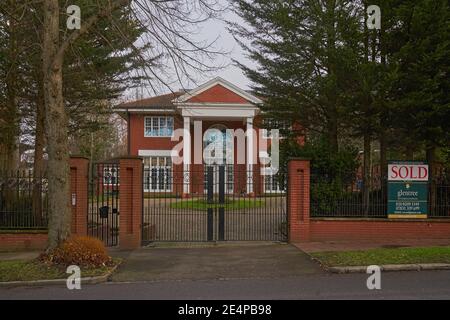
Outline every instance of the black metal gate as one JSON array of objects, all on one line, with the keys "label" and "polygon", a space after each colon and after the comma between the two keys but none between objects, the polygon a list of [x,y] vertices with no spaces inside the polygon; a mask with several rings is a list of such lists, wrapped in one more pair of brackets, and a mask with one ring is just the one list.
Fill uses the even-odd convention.
[{"label": "black metal gate", "polygon": [[119,229],[119,163],[96,163],[92,165],[90,172],[88,206],[88,215],[87,220],[88,224],[88,235],[98,238],[103,241],[106,246],[114,246],[118,245]]},{"label": "black metal gate", "polygon": [[179,241],[183,242],[202,241],[287,241],[286,175],[281,173],[271,176],[264,176],[260,174],[260,169],[250,168],[245,166],[216,165],[212,166],[192,166],[188,172],[165,167],[144,167],[143,241],[144,244],[154,241]]}]

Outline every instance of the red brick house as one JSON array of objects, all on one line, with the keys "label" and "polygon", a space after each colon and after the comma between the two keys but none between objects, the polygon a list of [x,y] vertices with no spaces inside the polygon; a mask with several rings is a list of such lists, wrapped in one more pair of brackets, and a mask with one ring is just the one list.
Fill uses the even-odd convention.
[{"label": "red brick house", "polygon": [[[226,163],[226,192],[253,194],[280,192],[279,183],[271,176],[261,175],[262,159],[268,155],[267,151],[272,143],[266,129],[260,129],[261,119],[260,107],[263,102],[260,98],[244,90],[221,78],[217,77],[192,90],[180,91],[135,101],[123,103],[117,106],[116,111],[128,122],[128,155],[143,157],[146,175],[144,175],[144,192],[181,192],[174,189],[174,185],[183,184],[183,194],[200,194],[204,192],[203,185],[196,180],[204,178],[205,162],[202,152],[205,147],[217,139],[217,132],[222,133],[222,141],[226,143],[234,143],[232,155],[224,156],[223,163]],[[239,149],[235,138],[227,133],[227,129],[241,129],[239,133],[254,132],[245,136],[245,145]],[[175,163],[173,150],[178,145],[184,149],[178,154],[182,157],[182,163]],[[177,137],[176,130],[190,133],[189,139]],[[182,179],[192,181],[184,184]]]}]

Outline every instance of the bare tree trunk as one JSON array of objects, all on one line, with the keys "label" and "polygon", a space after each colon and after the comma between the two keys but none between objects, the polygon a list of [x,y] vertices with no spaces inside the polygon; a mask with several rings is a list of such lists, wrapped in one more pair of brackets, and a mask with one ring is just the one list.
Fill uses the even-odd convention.
[{"label": "bare tree trunk", "polygon": [[379,137],[380,151],[380,172],[381,176],[382,176],[386,175],[387,171],[387,146],[386,137],[384,133],[380,133]]},{"label": "bare tree trunk", "polygon": [[330,151],[335,154],[339,151],[338,132],[338,123],[337,114],[333,112],[333,119],[330,119],[330,122],[328,128],[328,140],[330,148]]},{"label": "bare tree trunk", "polygon": [[[34,155],[33,172],[35,180],[35,183],[33,187],[32,202],[34,220],[37,225],[42,225],[42,179],[44,172],[43,156],[45,143],[45,112],[44,110],[45,106],[44,89],[41,77],[38,78],[38,84],[36,106],[36,123],[35,138]],[[38,76],[41,76],[40,72]]]},{"label": "bare tree trunk", "polygon": [[[327,41],[326,48],[327,60],[326,67],[330,78],[336,77],[336,34],[336,0],[329,0],[325,2],[326,10],[326,35]],[[331,154],[332,153],[337,153],[339,148],[338,137],[338,122],[339,120],[338,105],[337,82],[327,95],[328,100],[327,117],[328,115],[327,124],[327,136]]]},{"label": "bare tree trunk", "polygon": [[93,173],[94,155],[94,134],[95,133],[91,132],[91,135],[90,140],[91,138],[90,145],[90,151],[89,168],[89,177],[93,177]]},{"label": "bare tree trunk", "polygon": [[380,172],[379,181],[381,188],[381,199],[382,203],[387,203],[387,173],[388,169],[387,156],[387,145],[386,136],[382,131],[379,135],[380,153]]},{"label": "bare tree trunk", "polygon": [[[3,142],[5,145],[5,170],[11,172],[17,170],[19,161],[18,152],[19,120],[17,102],[17,95],[16,93],[18,86],[17,80],[18,76],[18,55],[17,22],[14,18],[10,20],[8,27],[9,36],[8,47],[8,58],[9,63],[7,75],[5,80],[6,88],[6,107],[7,107],[5,124],[7,128],[7,133],[6,138]],[[14,8],[14,0],[10,0],[9,7]]]},{"label": "bare tree trunk", "polygon": [[[4,135],[2,143],[3,145],[2,155],[3,169],[7,175],[15,176],[19,166],[18,148],[19,132],[19,122],[17,100],[17,92],[18,85],[17,81],[18,75],[18,63],[17,20],[14,18],[9,21],[7,29],[9,36],[9,40],[7,46],[7,56],[8,66],[7,75],[5,80],[6,94],[5,104],[6,108],[4,118]],[[5,188],[2,195],[3,201],[11,203],[16,201],[13,188]],[[10,8],[14,8],[14,1],[10,0],[9,3]]]},{"label": "bare tree trunk", "polygon": [[63,81],[62,77],[63,55],[58,55],[59,45],[59,4],[58,0],[44,0],[44,28],[43,57],[44,88],[46,120],[45,118],[46,129],[46,134],[48,150],[48,174],[49,220],[48,251],[54,248],[70,236],[70,225],[71,215],[69,203],[70,182],[69,179],[69,159],[68,136],[67,129],[68,125],[67,117],[64,106],[62,85]]}]

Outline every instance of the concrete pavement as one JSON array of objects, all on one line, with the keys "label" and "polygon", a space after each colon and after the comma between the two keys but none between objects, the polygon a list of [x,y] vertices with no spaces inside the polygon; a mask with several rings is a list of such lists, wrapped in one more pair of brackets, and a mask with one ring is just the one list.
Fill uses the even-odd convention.
[{"label": "concrete pavement", "polygon": [[144,248],[128,252],[112,250],[113,255],[126,259],[112,279],[114,282],[94,285],[82,284],[82,290],[69,290],[63,285],[35,287],[0,288],[0,299],[182,299],[224,299],[229,300],[252,299],[428,299],[450,299],[450,270],[442,271],[431,271],[389,272],[381,274],[381,290],[368,290],[366,284],[368,274],[330,274],[325,272],[304,253],[293,246],[285,244],[266,243],[260,244],[186,247]]},{"label": "concrete pavement", "polygon": [[112,278],[113,281],[150,281],[173,280],[203,280],[226,279],[261,278],[270,278],[291,277],[308,274],[324,273],[316,262],[311,260],[309,256],[291,245],[278,243],[226,245],[199,247],[192,246],[183,247],[142,248],[129,252],[111,251],[111,255],[125,258]]}]

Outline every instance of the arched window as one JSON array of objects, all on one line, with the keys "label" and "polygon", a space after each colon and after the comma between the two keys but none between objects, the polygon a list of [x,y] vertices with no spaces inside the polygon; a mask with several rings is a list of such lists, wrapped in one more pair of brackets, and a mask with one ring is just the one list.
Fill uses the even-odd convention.
[{"label": "arched window", "polygon": [[[222,160],[221,164],[231,164],[233,161],[233,154],[232,141],[233,137],[231,133],[227,132],[227,127],[221,124],[216,124],[207,129],[204,134],[203,141],[203,147],[205,148],[211,144],[215,144],[214,150],[222,149]],[[213,150],[210,155],[212,159],[205,159],[207,163],[212,164],[220,164],[220,161],[217,160]]]}]

